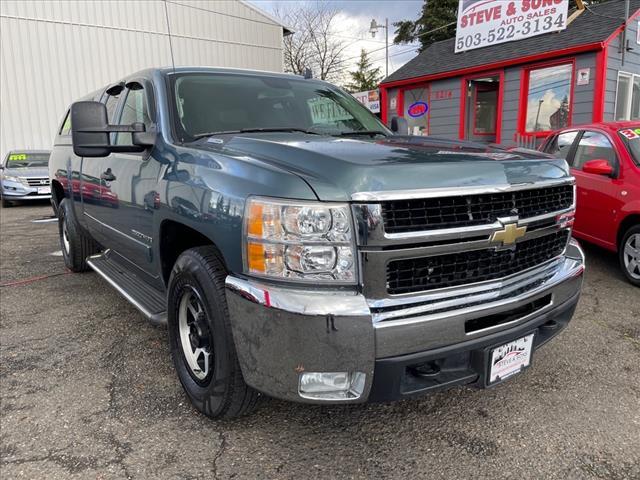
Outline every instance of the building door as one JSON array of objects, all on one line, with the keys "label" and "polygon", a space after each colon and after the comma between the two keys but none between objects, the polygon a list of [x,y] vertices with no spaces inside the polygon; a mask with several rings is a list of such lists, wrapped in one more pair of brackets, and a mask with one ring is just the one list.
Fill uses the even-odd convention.
[{"label": "building door", "polygon": [[403,116],[407,121],[410,135],[429,135],[429,98],[430,90],[429,85],[424,85],[416,88],[406,89],[403,92]]},{"label": "building door", "polygon": [[464,139],[468,140],[479,141],[490,143],[494,143],[498,141],[498,136],[499,128],[498,121],[500,104],[500,77],[497,75],[480,78],[466,80],[466,92],[464,118]]}]

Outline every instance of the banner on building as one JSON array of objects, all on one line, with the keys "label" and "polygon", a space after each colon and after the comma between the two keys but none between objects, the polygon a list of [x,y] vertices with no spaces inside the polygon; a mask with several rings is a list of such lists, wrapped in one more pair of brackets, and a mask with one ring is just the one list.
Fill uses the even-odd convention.
[{"label": "banner on building", "polygon": [[369,91],[357,92],[352,94],[355,98],[372,112],[375,113],[380,113],[380,101],[379,94],[378,90],[371,90]]},{"label": "banner on building", "polygon": [[558,31],[566,29],[567,24],[568,0],[459,0],[455,49],[456,53]]}]

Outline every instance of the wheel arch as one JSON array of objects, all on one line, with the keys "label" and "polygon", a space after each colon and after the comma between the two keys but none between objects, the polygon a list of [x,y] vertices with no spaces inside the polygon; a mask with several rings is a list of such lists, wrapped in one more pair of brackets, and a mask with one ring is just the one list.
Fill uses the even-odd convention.
[{"label": "wheel arch", "polygon": [[51,182],[51,201],[53,209],[56,214],[58,213],[58,208],[61,202],[65,197],[65,192],[64,188],[60,182],[54,179]]},{"label": "wheel arch", "polygon": [[213,246],[218,252],[225,269],[227,269],[227,265],[223,253],[216,243],[211,238],[200,231],[184,223],[166,218],[160,225],[159,236],[160,240],[159,245],[159,256],[162,279],[165,285],[168,285],[171,272],[176,261],[181,254],[188,249],[203,246]]},{"label": "wheel arch", "polygon": [[630,213],[624,217],[624,219],[620,222],[617,234],[616,241],[616,247],[619,248],[621,242],[626,231],[634,225],[640,224],[640,213]]}]

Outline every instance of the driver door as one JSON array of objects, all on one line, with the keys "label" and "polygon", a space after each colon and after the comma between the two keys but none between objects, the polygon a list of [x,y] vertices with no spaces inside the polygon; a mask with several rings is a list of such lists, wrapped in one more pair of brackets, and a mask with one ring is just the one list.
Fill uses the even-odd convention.
[{"label": "driver door", "polygon": [[[571,173],[575,176],[577,185],[576,214],[574,229],[585,238],[611,248],[616,248],[615,228],[606,227],[612,224],[622,205],[617,197],[617,193],[620,189],[620,182],[617,178],[619,171],[619,161],[612,141],[605,132],[599,131],[585,130],[580,137],[570,160],[571,168]],[[584,172],[582,168],[587,161],[601,159],[607,160],[613,169],[613,175],[607,176]]]}]

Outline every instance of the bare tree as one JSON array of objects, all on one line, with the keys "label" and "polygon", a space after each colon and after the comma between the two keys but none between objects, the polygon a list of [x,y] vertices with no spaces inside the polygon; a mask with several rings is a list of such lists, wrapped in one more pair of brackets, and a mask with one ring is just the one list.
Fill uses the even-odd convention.
[{"label": "bare tree", "polygon": [[281,19],[283,23],[294,30],[294,34],[284,38],[284,60],[286,73],[303,74],[306,68],[310,68],[314,76],[323,80],[337,80],[343,69],[343,53],[349,44],[334,35],[336,26],[338,10],[329,8],[327,4],[315,3],[311,4],[302,4],[285,12],[279,9],[275,9],[275,14]]}]

